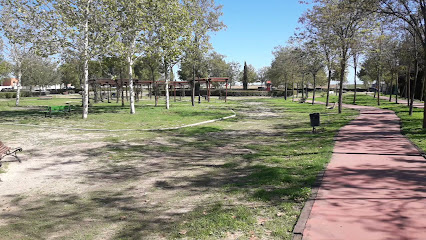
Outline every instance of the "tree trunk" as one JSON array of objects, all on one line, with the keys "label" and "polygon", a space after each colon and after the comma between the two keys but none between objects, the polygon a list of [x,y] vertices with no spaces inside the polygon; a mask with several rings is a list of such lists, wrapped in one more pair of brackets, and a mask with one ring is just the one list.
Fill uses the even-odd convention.
[{"label": "tree trunk", "polygon": [[82,117],[83,119],[87,119],[88,115],[89,99],[89,85],[88,81],[89,75],[89,66],[88,68],[89,55],[88,51],[89,47],[89,17],[90,9],[89,7],[92,1],[88,0],[86,6],[85,16],[84,33],[84,51],[83,55],[84,63],[83,70],[84,68],[84,81],[83,86],[84,84],[83,103],[83,108]]},{"label": "tree trunk", "polygon": [[[423,129],[426,129],[426,87],[424,83],[423,89],[423,99],[424,103],[423,116]],[[423,45],[423,69],[424,73],[423,74],[424,82],[426,81],[426,71],[425,73],[426,67],[426,45]]]},{"label": "tree trunk", "polygon": [[341,66],[340,73],[340,82],[339,95],[338,108],[338,112],[339,114],[342,113],[342,109],[343,93],[343,84],[345,72],[346,66],[346,55],[347,53],[343,51],[342,55],[342,59],[340,61],[340,68]]},{"label": "tree trunk", "polygon": [[305,96],[304,93],[304,73],[302,76],[302,84],[301,82],[302,90],[302,99],[306,98],[303,96]]},{"label": "tree trunk", "polygon": [[391,75],[390,89],[390,93],[389,102],[393,101],[392,100],[393,90],[393,85],[394,73],[392,70]]},{"label": "tree trunk", "polygon": [[381,70],[379,70],[379,74],[377,82],[377,87],[376,85],[377,89],[377,103],[379,107],[380,105],[380,85],[382,77],[381,74]]},{"label": "tree trunk", "polygon": [[17,68],[18,66],[18,72],[17,77],[18,77],[17,81],[18,79],[17,90],[15,106],[19,106],[20,102],[20,98],[21,84],[22,74],[21,65],[21,61],[18,61]]},{"label": "tree trunk", "polygon": [[135,98],[133,80],[133,61],[132,52],[130,52],[128,58],[129,69],[128,70],[129,74],[129,78],[130,96],[130,114],[135,114]]},{"label": "tree trunk", "polygon": [[395,96],[396,104],[398,104],[399,87],[399,73],[397,70],[396,75],[396,89]]},{"label": "tree trunk", "polygon": [[309,96],[309,82],[306,82],[306,98],[310,97]]},{"label": "tree trunk", "polygon": [[329,106],[329,96],[331,81],[331,71],[329,68],[328,74],[328,78],[327,89],[326,106]]},{"label": "tree trunk", "polygon": [[120,102],[119,101],[120,95],[120,89],[117,79],[116,82],[116,103]]},{"label": "tree trunk", "polygon": [[164,62],[165,78],[165,84],[166,100],[166,109],[170,109],[169,102],[170,98],[169,100],[169,92],[168,85],[169,87],[168,71],[168,67],[166,62]]},{"label": "tree trunk", "polygon": [[411,63],[409,63],[409,66],[407,70],[406,85],[406,94],[407,104],[408,108],[410,105],[410,101],[411,91],[410,87],[411,89]]},{"label": "tree trunk", "polygon": [[158,93],[159,89],[158,88],[158,84],[156,82],[154,73],[154,69],[152,67],[151,71],[152,75],[151,74],[153,87],[155,102],[155,107],[159,106],[158,105]]},{"label": "tree trunk", "polygon": [[313,82],[314,80],[313,85],[313,94],[312,105],[314,105],[315,100],[316,86],[316,74],[313,74]]},{"label": "tree trunk", "polygon": [[299,84],[297,82],[296,85],[296,98],[298,98],[299,94],[299,90],[298,92],[299,88]]},{"label": "tree trunk", "polygon": [[94,102],[97,103],[98,103],[98,99],[97,88],[96,81],[92,84],[92,88],[94,93]]},{"label": "tree trunk", "polygon": [[107,90],[108,88],[108,92],[107,95],[108,93],[107,97],[108,103],[111,103],[110,99],[111,97],[111,85],[108,85]]},{"label": "tree trunk", "polygon": [[425,74],[426,74],[424,71],[423,73],[422,80],[421,84],[422,82],[421,87],[420,96],[419,100],[420,100],[422,101],[424,97],[424,93],[423,89],[425,88]]},{"label": "tree trunk", "polygon": [[287,82],[285,82],[285,86],[284,95],[284,99],[287,100]]},{"label": "tree trunk", "polygon": [[411,97],[410,95],[411,101],[410,99],[409,115],[412,116],[413,110],[414,97],[415,97],[416,90],[418,78],[418,59],[417,52],[416,50],[415,63],[415,75],[413,81],[413,86],[411,92]]},{"label": "tree trunk", "polygon": [[356,55],[353,56],[354,68],[354,93],[353,104],[356,104],[356,100],[357,88],[357,84],[356,80],[357,76],[356,77],[357,71],[357,62]]},{"label": "tree trunk", "polygon": [[195,66],[193,66],[193,77],[191,85],[191,101],[193,108],[195,105]]}]

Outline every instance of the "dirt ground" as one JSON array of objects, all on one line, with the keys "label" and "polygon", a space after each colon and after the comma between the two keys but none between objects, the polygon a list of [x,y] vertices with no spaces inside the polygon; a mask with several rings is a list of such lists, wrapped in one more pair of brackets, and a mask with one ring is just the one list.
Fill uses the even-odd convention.
[{"label": "dirt ground", "polygon": [[[252,221],[249,215],[247,222],[260,226],[259,232],[253,233],[234,231],[226,232],[220,239],[241,239],[290,238],[292,228],[301,205],[291,203],[285,214],[281,212],[287,201],[252,201],[237,194],[229,195],[223,190],[251,174],[257,152],[252,147],[264,145],[279,146],[287,141],[283,136],[295,123],[304,126],[307,122],[290,123],[280,108],[273,108],[262,102],[246,100],[236,110],[237,118],[182,130],[157,132],[92,132],[0,125],[0,139],[9,146],[23,148],[23,152],[18,154],[22,162],[18,163],[12,156],[4,159],[6,172],[0,175],[0,239],[169,239],[178,236],[185,238],[186,230],[180,228],[194,212],[200,210],[202,215],[209,215],[208,209],[214,209],[214,203],[218,202],[238,210],[242,206],[260,213]],[[297,161],[282,171],[289,171],[289,190],[299,168]],[[251,185],[239,185],[243,192],[252,192]],[[256,169],[260,171],[276,171],[265,167]],[[279,232],[279,237],[273,237],[273,231]],[[280,195],[288,195],[284,188]],[[274,217],[276,224],[268,223]],[[212,234],[211,239],[219,238]],[[287,157],[281,156],[279,162]]]}]

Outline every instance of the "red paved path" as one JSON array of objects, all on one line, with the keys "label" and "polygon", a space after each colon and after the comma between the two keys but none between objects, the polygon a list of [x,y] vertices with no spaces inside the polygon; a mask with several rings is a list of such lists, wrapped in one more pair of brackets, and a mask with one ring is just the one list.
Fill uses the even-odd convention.
[{"label": "red paved path", "polygon": [[399,118],[391,111],[368,107],[345,105],[345,107],[360,109],[361,115],[348,125],[341,129],[337,139],[333,155],[325,174],[324,178],[303,233],[303,239],[317,240],[350,239],[362,240],[379,239],[387,240],[426,239],[426,161],[412,144],[400,134]]}]

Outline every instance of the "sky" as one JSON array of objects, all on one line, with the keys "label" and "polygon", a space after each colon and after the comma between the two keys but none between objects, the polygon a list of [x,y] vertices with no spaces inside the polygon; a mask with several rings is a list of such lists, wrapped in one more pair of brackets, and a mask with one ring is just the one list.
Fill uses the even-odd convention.
[{"label": "sky", "polygon": [[[286,46],[289,38],[295,34],[297,27],[303,27],[298,22],[299,18],[312,5],[300,4],[298,0],[215,0],[217,4],[223,5],[223,15],[221,19],[227,27],[225,30],[212,34],[211,42],[215,51],[226,56],[226,60],[239,62],[243,66],[245,61],[253,66],[258,70],[263,67],[270,66],[273,59],[273,53],[274,47],[281,45]],[[353,84],[354,73],[353,69],[349,66],[348,73],[348,83]]]},{"label": "sky", "polygon": [[286,45],[289,37],[293,36],[298,25],[298,19],[309,6],[300,4],[298,0],[216,0],[215,3],[223,5],[223,15],[221,19],[228,28],[212,35],[211,42],[215,51],[226,56],[226,61],[235,61],[243,65],[245,60],[248,64],[252,64],[257,69],[271,64],[273,57],[272,52],[277,45]]}]

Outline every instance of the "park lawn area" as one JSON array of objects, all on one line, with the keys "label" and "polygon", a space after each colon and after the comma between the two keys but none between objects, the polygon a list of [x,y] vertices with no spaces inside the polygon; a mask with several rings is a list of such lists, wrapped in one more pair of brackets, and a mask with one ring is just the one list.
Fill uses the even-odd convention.
[{"label": "park lawn area", "polygon": [[[291,239],[293,228],[318,174],[330,160],[337,131],[358,115],[357,111],[345,109],[342,114],[336,114],[338,110],[328,110],[322,105],[301,104],[278,98],[236,98],[227,104],[222,102],[202,103],[207,109],[226,109],[231,105],[238,117],[201,126],[170,131],[154,132],[147,134],[139,132],[90,133],[74,131],[58,130],[49,138],[41,139],[37,136],[47,136],[42,130],[19,126],[12,128],[3,128],[2,138],[6,137],[11,141],[19,142],[28,137],[37,138],[42,142],[36,144],[29,142],[27,148],[33,154],[21,165],[11,166],[10,171],[16,166],[22,174],[29,174],[26,179],[37,171],[38,175],[26,184],[6,185],[3,210],[0,214],[0,238],[32,239],[45,238],[70,239],[271,239]],[[309,122],[309,113],[321,112],[321,126],[316,134],[312,134]],[[53,117],[52,121],[61,121],[60,117]],[[33,164],[25,170],[26,164]]]},{"label": "park lawn area", "polygon": [[[209,105],[202,104],[192,107],[188,98],[184,101],[173,102],[173,98],[171,101],[171,110],[165,110],[164,99],[160,99],[158,107],[154,107],[154,101],[146,98],[136,103],[136,114],[133,115],[129,114],[130,110],[128,101],[123,108],[121,102],[117,103],[114,101],[110,103],[105,102],[101,102],[94,104],[89,107],[89,116],[87,120],[81,121],[81,98],[77,95],[73,97],[68,96],[64,97],[60,96],[56,96],[50,100],[38,100],[38,98],[21,98],[20,107],[14,107],[15,99],[0,101],[0,121],[8,123],[12,123],[38,125],[46,127],[63,128],[68,128],[97,129],[104,130],[133,129],[137,130],[158,128],[175,127],[224,117],[232,115],[232,104],[225,104],[214,98]],[[57,113],[53,114],[51,118],[46,118],[44,113],[46,110],[47,106],[63,106],[67,103],[71,104],[73,110],[71,114]]]},{"label": "park lawn area", "polygon": [[[423,109],[413,108],[413,114],[411,117],[409,114],[409,107],[403,104],[398,104],[381,99],[381,105],[377,106],[377,99],[370,95],[366,95],[365,93],[357,93],[357,98],[356,105],[379,107],[384,109],[388,109],[394,111],[401,120],[402,126],[402,133],[406,136],[415,144],[426,152],[426,130],[422,129],[423,117]],[[344,95],[343,102],[347,104],[353,104],[353,93],[349,93]],[[335,96],[330,96],[330,102],[336,102],[337,105],[338,98]],[[326,102],[325,96],[316,100]]]}]

